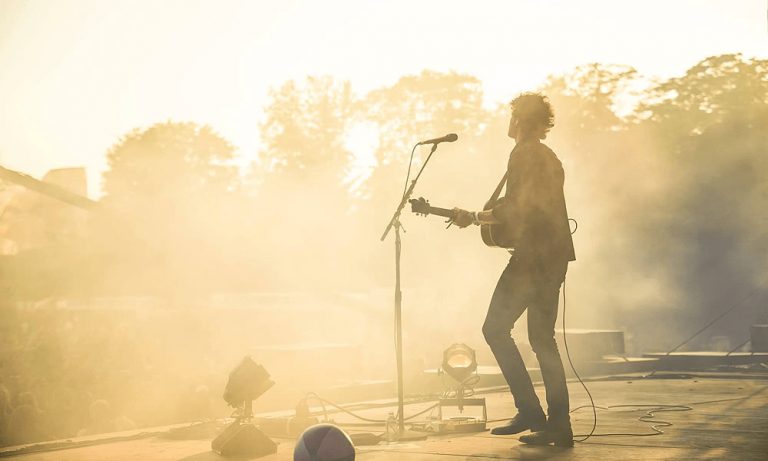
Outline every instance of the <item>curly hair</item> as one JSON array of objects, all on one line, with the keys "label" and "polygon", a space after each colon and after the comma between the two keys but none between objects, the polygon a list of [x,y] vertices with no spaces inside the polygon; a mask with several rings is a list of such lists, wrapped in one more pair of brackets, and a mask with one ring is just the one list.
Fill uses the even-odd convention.
[{"label": "curly hair", "polygon": [[522,129],[526,131],[532,130],[537,131],[540,139],[544,139],[551,128],[554,127],[554,113],[549,99],[540,93],[526,92],[521,94],[511,101],[510,106],[513,116],[518,122]]}]

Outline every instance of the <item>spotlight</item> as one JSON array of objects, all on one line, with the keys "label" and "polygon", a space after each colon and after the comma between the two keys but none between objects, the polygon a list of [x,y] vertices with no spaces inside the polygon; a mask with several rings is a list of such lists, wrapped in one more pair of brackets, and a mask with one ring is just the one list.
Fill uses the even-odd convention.
[{"label": "spotlight", "polygon": [[277,445],[255,426],[252,420],[252,402],[274,385],[267,371],[260,365],[255,362],[247,355],[236,368],[230,373],[223,397],[228,404],[236,409],[236,420],[212,441],[212,450],[223,456],[247,456],[258,457],[277,452]]},{"label": "spotlight", "polygon": [[[479,376],[472,376],[477,369],[476,355],[474,350],[465,344],[456,343],[450,346],[443,353],[442,371],[453,378],[458,384],[446,391],[447,398],[441,398],[438,405],[438,415],[428,425],[428,430],[441,433],[477,432],[485,430],[487,419],[487,411],[485,398],[469,398],[473,393],[472,386],[479,381]],[[479,416],[464,415],[465,407],[480,407],[482,412]],[[449,408],[457,408],[459,414],[451,417],[444,416],[444,411]]]},{"label": "spotlight", "polygon": [[457,343],[450,346],[444,351],[442,367],[443,371],[460,383],[470,377],[477,368],[476,356],[475,351],[465,344],[461,343]]},{"label": "spotlight", "polygon": [[[270,378],[270,376],[264,367],[254,362],[248,355],[241,362],[230,374],[224,393],[223,398],[229,405],[235,408],[241,408],[245,411],[250,412],[250,404],[264,393],[275,384]],[[248,417],[253,416],[250,414],[244,414],[243,416]]]}]

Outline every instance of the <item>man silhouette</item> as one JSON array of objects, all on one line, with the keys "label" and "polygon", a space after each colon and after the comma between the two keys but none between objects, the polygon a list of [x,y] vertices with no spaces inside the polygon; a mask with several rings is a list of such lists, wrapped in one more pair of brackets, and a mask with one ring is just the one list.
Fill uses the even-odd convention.
[{"label": "man silhouette", "polygon": [[[460,227],[483,224],[503,224],[508,239],[514,242],[511,259],[501,275],[493,295],[483,328],[483,333],[510,388],[518,413],[507,425],[494,428],[491,434],[508,435],[529,430],[533,433],[519,438],[526,443],[572,447],[573,439],[569,416],[569,400],[563,367],[554,336],[554,327],[557,316],[560,285],[564,282],[568,262],[575,258],[563,191],[564,175],[562,165],[553,151],[540,141],[554,125],[553,111],[547,98],[537,93],[524,93],[511,102],[511,115],[508,135],[517,141],[508,160],[505,198],[490,210],[473,212],[455,208],[453,222]],[[539,363],[546,391],[548,418],[544,413],[518,349],[510,334],[515,322],[527,308],[529,340]]]}]

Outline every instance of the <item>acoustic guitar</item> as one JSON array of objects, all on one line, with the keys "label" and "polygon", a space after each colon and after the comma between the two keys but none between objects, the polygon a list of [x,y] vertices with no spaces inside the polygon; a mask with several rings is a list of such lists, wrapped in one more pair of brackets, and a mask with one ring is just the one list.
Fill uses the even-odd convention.
[{"label": "acoustic guitar", "polygon": [[[483,242],[488,246],[508,249],[514,247],[514,242],[508,225],[500,224],[481,224],[480,229]],[[449,209],[431,206],[425,198],[421,197],[417,199],[410,199],[411,211],[416,214],[425,216],[430,215],[434,215],[452,219],[456,216],[453,210]],[[502,201],[505,197],[501,197],[487,201],[483,210],[489,210]]]}]

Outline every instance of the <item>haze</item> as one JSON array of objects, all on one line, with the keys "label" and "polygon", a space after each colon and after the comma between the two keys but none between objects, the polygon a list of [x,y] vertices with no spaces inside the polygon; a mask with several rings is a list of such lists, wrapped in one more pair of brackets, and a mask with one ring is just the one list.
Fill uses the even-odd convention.
[{"label": "haze", "polygon": [[[745,349],[751,325],[768,322],[768,223],[768,63],[765,1],[362,2],[6,1],[0,2],[0,164],[96,200],[90,212],[22,187],[5,168],[0,183],[0,412],[0,446],[228,416],[230,411],[220,397],[229,371],[248,353],[265,366],[277,383],[255,404],[255,411],[290,409],[309,392],[341,398],[379,399],[392,396],[394,374],[392,336],[394,242],[378,240],[402,193],[412,145],[421,140],[456,132],[459,141],[440,145],[414,192],[439,207],[480,210],[502,175],[513,143],[507,136],[510,99],[524,90],[545,92],[555,109],[555,126],[545,140],[563,163],[568,214],[577,221],[575,262],[567,269],[568,328],[622,330],[628,355],[667,351],[736,301],[738,309],[685,346],[691,350]],[[422,217],[403,213],[404,340],[407,393],[419,394],[424,369],[438,367],[445,347],[461,341],[476,349],[480,365],[495,365],[481,331],[490,296],[510,254],[483,246],[477,228],[449,228],[435,216]],[[531,366],[524,321],[513,332]],[[429,148],[417,149],[413,166],[421,167]]]}]

